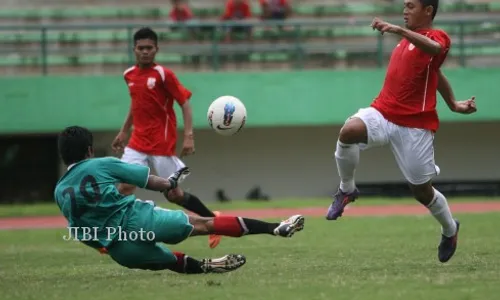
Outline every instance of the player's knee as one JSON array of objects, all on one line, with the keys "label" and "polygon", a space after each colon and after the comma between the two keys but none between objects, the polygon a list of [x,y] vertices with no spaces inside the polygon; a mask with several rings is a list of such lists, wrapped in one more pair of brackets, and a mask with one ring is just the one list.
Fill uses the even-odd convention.
[{"label": "player's knee", "polygon": [[189,222],[193,227],[192,236],[209,234],[214,231],[213,230],[213,218],[209,218],[194,216],[189,216]]},{"label": "player's knee", "polygon": [[430,182],[429,182],[419,185],[417,185],[409,184],[415,199],[422,204],[426,206],[430,204],[434,196],[434,193],[432,185]]},{"label": "player's knee", "polygon": [[134,185],[124,184],[119,184],[118,189],[119,193],[123,195],[130,195],[134,193],[136,187]]},{"label": "player's knee", "polygon": [[183,190],[179,188],[175,188],[175,189],[169,191],[167,195],[167,200],[172,203],[174,203],[180,205],[184,202],[184,194]]},{"label": "player's knee", "polygon": [[342,143],[350,144],[361,143],[367,143],[367,131],[366,126],[362,120],[358,118],[350,118],[344,125],[340,130],[339,139]]}]

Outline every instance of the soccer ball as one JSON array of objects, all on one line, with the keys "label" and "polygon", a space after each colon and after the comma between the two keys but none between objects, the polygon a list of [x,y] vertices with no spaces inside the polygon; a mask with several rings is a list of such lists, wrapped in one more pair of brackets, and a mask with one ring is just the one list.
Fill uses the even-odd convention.
[{"label": "soccer ball", "polygon": [[221,96],[213,101],[209,107],[207,114],[207,117],[210,127],[219,134],[225,136],[230,136],[236,134],[244,127],[247,115],[246,108],[242,102],[238,98],[231,96]]}]

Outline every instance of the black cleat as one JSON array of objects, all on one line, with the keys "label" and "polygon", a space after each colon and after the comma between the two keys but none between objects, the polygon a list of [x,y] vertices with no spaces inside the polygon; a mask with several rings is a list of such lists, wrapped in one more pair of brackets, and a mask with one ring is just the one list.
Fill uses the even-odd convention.
[{"label": "black cleat", "polygon": [[458,235],[460,227],[460,223],[457,219],[453,220],[455,221],[457,228],[455,235],[451,237],[447,237],[443,235],[442,236],[441,241],[438,247],[438,258],[440,262],[444,263],[450,260],[454,254],[457,248],[458,239]]}]

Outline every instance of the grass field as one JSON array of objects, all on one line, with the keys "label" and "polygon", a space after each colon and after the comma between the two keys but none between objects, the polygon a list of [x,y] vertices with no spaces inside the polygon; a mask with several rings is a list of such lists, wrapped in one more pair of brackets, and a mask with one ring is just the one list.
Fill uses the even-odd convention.
[{"label": "grass field", "polygon": [[[306,218],[306,229],[290,239],[267,236],[252,236],[240,238],[224,238],[218,248],[209,250],[206,237],[196,237],[171,248],[199,257],[218,256],[228,253],[240,253],[246,255],[248,261],[244,267],[232,273],[217,275],[181,275],[166,271],[156,272],[125,269],[116,264],[108,257],[75,242],[63,241],[66,230],[0,230],[0,299],[65,299],[121,300],[130,299],[205,299],[256,299],[260,300],[303,299],[367,299],[372,300],[411,299],[498,299],[500,275],[499,239],[500,213],[457,214],[462,223],[458,254],[447,264],[438,263],[436,246],[439,241],[439,226],[431,216],[347,217],[335,222],[328,222],[321,218]],[[242,202],[225,206],[232,209],[241,209]],[[262,207],[272,206],[270,202],[251,205]],[[355,205],[363,205],[362,200]]]},{"label": "grass field", "polygon": [[[221,203],[217,202],[207,203],[210,208],[215,210],[236,209],[281,208],[327,207],[331,203],[332,199],[327,198],[293,199],[281,199],[277,200],[257,202],[243,201],[235,201],[228,203]],[[55,202],[42,203],[26,205],[0,205],[0,218],[5,217],[45,216],[61,215]],[[356,202],[356,206],[367,205],[389,205],[412,204],[416,204],[416,200],[409,198],[396,198],[392,199],[369,197]],[[500,201],[500,198],[482,197],[477,197],[473,198],[465,197],[448,199],[450,203],[460,202],[483,201]],[[178,207],[166,201],[157,202],[161,207],[177,209]]]},{"label": "grass field", "polygon": [[216,256],[231,252],[246,254],[248,260],[247,265],[233,273],[220,275],[179,275],[168,272],[155,272],[128,270],[115,264],[107,257],[74,242],[62,241],[65,230],[0,231],[0,254],[1,260],[0,281],[1,299],[101,299],[112,300],[135,299],[317,299],[454,299],[494,299],[500,292],[500,261],[498,255],[500,244],[497,229],[500,225],[499,214],[460,216],[463,224],[459,251],[449,264],[442,265],[437,261],[435,247],[438,240],[438,227],[430,217],[352,218],[333,223],[329,223],[320,219],[308,219],[306,229],[289,240],[265,236],[223,240],[219,248],[208,250],[205,238],[195,238],[173,248],[198,256]]}]

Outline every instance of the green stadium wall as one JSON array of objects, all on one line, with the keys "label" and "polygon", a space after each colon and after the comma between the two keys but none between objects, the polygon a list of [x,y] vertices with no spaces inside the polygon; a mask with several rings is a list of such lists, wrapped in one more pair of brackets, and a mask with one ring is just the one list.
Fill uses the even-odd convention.
[{"label": "green stadium wall", "polygon": [[[232,199],[242,199],[251,188],[258,186],[274,199],[284,197],[325,197],[334,192],[339,181],[333,155],[340,128],[345,119],[359,108],[368,105],[379,90],[383,79],[383,71],[373,71],[256,73],[180,74],[180,79],[194,92],[193,105],[196,128],[196,155],[183,159],[193,172],[183,184],[184,188],[208,201],[215,200],[216,189],[223,189]],[[67,125],[78,124],[92,128],[95,132],[94,140],[97,156],[116,155],[109,147],[122,123],[129,104],[127,88],[120,75],[112,77],[99,76],[28,78],[0,78],[0,148],[1,170],[8,192],[3,189],[3,201],[52,199],[52,186],[65,169],[56,155],[55,133]],[[495,133],[500,132],[500,113],[496,98],[500,91],[500,70],[445,70],[453,85],[458,99],[477,95],[478,113],[468,116],[450,113],[442,100],[439,105],[439,112],[443,123],[435,138],[435,159],[442,171],[435,181],[500,181],[499,139],[493,138]],[[231,138],[218,135],[206,128],[206,110],[213,99],[226,93],[240,97],[248,108],[248,127]],[[386,147],[363,152],[356,176],[358,184],[405,183],[390,150]],[[165,201],[159,194],[139,189],[136,195],[142,199]],[[25,173],[37,179],[27,188],[25,182]],[[35,133],[34,136],[14,135],[17,133]],[[449,196],[450,190],[442,189]]]},{"label": "green stadium wall", "polygon": [[[379,91],[384,78],[384,70],[368,70],[364,71],[318,71],[239,73],[193,73],[179,74],[180,80],[195,93],[192,100],[195,127],[200,129],[208,126],[206,119],[206,111],[211,101],[220,95],[233,95],[240,98],[246,104],[248,114],[247,127],[318,126],[342,124],[346,118],[360,107],[368,105]],[[114,76],[78,76],[20,77],[0,79],[0,134],[33,133],[46,133],[57,132],[66,126],[76,124],[88,127],[97,131],[115,130],[120,127],[129,106],[128,91],[121,74]],[[500,94],[500,69],[451,69],[445,71],[454,87],[457,98],[465,98],[476,95],[479,109],[477,113],[467,117],[467,121],[493,121],[500,120],[500,108],[495,97]],[[464,117],[450,112],[446,108],[444,102],[439,101],[440,117],[443,122],[455,122],[464,121]],[[182,118],[179,118],[179,126],[182,126]]]}]

